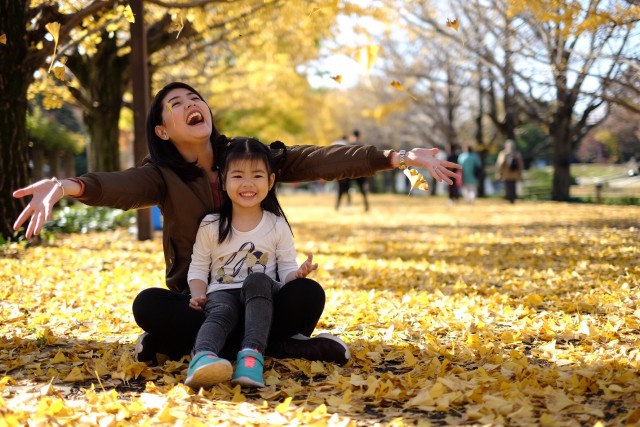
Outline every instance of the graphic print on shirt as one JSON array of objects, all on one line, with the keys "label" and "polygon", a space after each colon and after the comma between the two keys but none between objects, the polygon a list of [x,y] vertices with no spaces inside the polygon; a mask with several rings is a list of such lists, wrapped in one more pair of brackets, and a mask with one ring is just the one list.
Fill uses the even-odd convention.
[{"label": "graphic print on shirt", "polygon": [[[256,272],[265,272],[267,263],[269,258],[269,254],[260,252],[255,250],[255,244],[251,242],[244,242],[238,250],[228,257],[225,262],[225,257],[220,257],[217,261],[223,265],[216,271],[215,280],[219,283],[230,283],[244,280],[250,274]],[[243,266],[246,266],[246,275],[242,276]]]}]

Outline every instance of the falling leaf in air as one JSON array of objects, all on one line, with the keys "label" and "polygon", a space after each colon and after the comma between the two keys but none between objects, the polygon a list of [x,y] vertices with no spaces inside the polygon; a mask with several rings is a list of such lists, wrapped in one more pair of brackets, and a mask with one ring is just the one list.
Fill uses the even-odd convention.
[{"label": "falling leaf in air", "polygon": [[184,20],[182,16],[179,17],[179,22],[172,22],[171,26],[170,27],[171,31],[177,31],[176,38],[177,39],[184,28]]},{"label": "falling leaf in air", "polygon": [[395,80],[393,80],[390,84],[390,86],[400,91],[406,91],[407,93],[413,100],[417,100],[410,92],[406,90],[406,89],[399,81]]},{"label": "falling leaf in air", "polygon": [[168,101],[166,104],[166,106],[168,110],[172,116],[173,125],[175,126],[175,118],[172,113],[173,113],[173,110],[171,105]]},{"label": "falling leaf in air", "polygon": [[314,7],[311,11],[308,16],[310,16],[319,11],[320,11],[321,8],[319,7]]},{"label": "falling leaf in air", "polygon": [[411,187],[409,191],[409,196],[412,192],[416,188],[420,190],[427,191],[429,187],[428,183],[422,174],[416,170],[407,168],[403,172],[411,182]]},{"label": "falling leaf in air", "polygon": [[397,80],[393,80],[390,84],[390,86],[398,90],[403,91],[405,90],[404,86],[398,81]]},{"label": "falling leaf in air", "polygon": [[135,17],[133,13],[130,5],[127,5],[124,10],[124,16],[129,23],[135,23]]},{"label": "falling leaf in air", "polygon": [[56,22],[53,22],[46,24],[45,27],[49,32],[52,36],[54,40],[54,51],[52,57],[50,66],[48,72],[51,72],[52,67],[55,59],[59,38],[60,26],[61,28],[60,23]]},{"label": "falling leaf in air", "polygon": [[451,19],[453,20],[447,19],[446,24],[449,27],[454,28],[454,30],[458,31],[459,27],[459,23],[457,19]]},{"label": "falling leaf in air", "polygon": [[340,75],[334,75],[336,76],[331,76],[331,80],[332,79],[338,83],[339,84],[343,83],[342,82],[342,76]]},{"label": "falling leaf in air", "polygon": [[366,72],[370,71],[376,61],[379,50],[379,46],[375,45],[370,45],[360,48],[360,62],[365,68]]},{"label": "falling leaf in air", "polygon": [[0,43],[2,44],[6,44],[7,42],[7,38],[6,34],[1,34],[0,37]]},{"label": "falling leaf in air", "polygon": [[60,80],[64,80],[65,72],[65,66],[55,66],[53,69],[55,77],[59,79]]}]

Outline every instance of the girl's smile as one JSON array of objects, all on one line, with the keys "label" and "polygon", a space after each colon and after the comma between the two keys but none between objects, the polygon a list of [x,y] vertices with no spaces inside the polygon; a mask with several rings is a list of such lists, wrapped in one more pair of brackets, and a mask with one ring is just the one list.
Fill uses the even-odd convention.
[{"label": "girl's smile", "polygon": [[225,190],[229,196],[233,204],[234,208],[252,208],[256,207],[261,209],[261,203],[265,198],[273,185],[275,178],[275,174],[269,174],[266,166],[262,161],[246,160],[238,160],[230,164],[224,180],[225,184]]}]

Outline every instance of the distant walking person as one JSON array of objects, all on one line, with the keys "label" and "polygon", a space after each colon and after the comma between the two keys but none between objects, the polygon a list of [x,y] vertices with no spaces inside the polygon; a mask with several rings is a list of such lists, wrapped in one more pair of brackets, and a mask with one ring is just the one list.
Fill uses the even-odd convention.
[{"label": "distant walking person", "polygon": [[[347,199],[347,206],[351,205],[350,187],[350,183],[351,179],[347,178],[335,181],[337,182],[337,198],[335,210],[339,209],[342,197],[346,195]],[[340,139],[332,143],[332,145],[348,145],[348,143],[346,135],[343,135]]]},{"label": "distant walking person", "polygon": [[[355,179],[357,185],[361,194],[362,194],[364,203],[365,211],[369,211],[369,205],[367,196],[368,186],[368,181],[369,181],[368,177],[360,177]],[[359,143],[360,134],[359,130],[353,130],[348,139],[349,144],[354,145],[363,145]],[[348,186],[347,189],[348,192]]]},{"label": "distant walking person", "polygon": [[478,154],[474,152],[471,146],[466,145],[464,148],[464,152],[458,156],[458,161],[463,170],[462,178],[463,184],[463,196],[466,202],[470,204],[474,203],[477,196],[477,192],[479,181],[478,177],[482,167],[482,162]]},{"label": "distant walking person", "polygon": [[[462,184],[459,179],[455,179],[453,184],[449,185],[448,187],[449,203],[451,204],[456,203],[459,199],[460,192],[460,188]],[[458,163],[458,159],[460,152],[460,148],[458,144],[451,144],[450,151],[448,155],[446,160],[454,163]]]},{"label": "distant walking person", "polygon": [[522,174],[524,169],[524,164],[522,156],[516,149],[515,142],[509,138],[505,143],[505,147],[498,155],[496,163],[496,178],[499,180],[503,180],[505,184],[505,198],[511,203],[515,203],[517,196],[517,190],[516,186],[518,181],[522,178]]}]

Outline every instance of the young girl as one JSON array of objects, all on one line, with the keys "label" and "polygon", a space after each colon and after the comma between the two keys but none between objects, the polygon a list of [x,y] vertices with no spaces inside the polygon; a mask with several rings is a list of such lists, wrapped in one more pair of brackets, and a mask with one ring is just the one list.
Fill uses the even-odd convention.
[{"label": "young girl", "polygon": [[227,152],[220,171],[220,181],[222,185],[223,203],[219,213],[205,216],[197,233],[188,274],[188,281],[191,294],[190,307],[205,313],[206,318],[197,335],[192,358],[185,383],[196,390],[231,378],[232,367],[229,361],[218,356],[222,350],[231,331],[241,324],[244,313],[244,334],[232,382],[251,387],[263,387],[263,355],[266,349],[273,315],[273,301],[282,284],[276,281],[277,276],[285,283],[297,278],[303,278],[318,267],[312,261],[312,254],[299,268],[290,227],[276,196],[275,175],[272,165],[274,158],[269,147],[252,138],[237,137],[229,140]]}]

